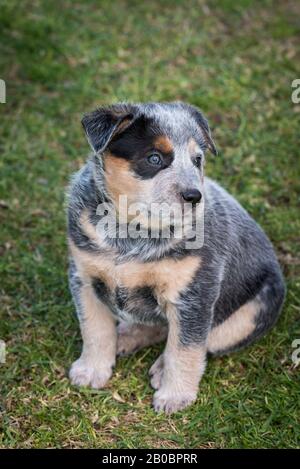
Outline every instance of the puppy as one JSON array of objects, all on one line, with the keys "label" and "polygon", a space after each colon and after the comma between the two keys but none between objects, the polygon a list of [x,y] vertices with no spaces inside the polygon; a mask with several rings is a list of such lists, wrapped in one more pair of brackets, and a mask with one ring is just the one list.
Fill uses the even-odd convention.
[{"label": "puppy", "polygon": [[[182,103],[119,104],[100,108],[84,117],[82,123],[93,152],[85,165],[74,177],[69,190],[68,207],[68,240],[70,257],[69,282],[79,320],[83,342],[82,354],[69,370],[72,384],[103,388],[111,376],[117,354],[126,354],[166,339],[165,349],[150,369],[151,385],[155,390],[153,404],[156,411],[174,412],[184,408],[195,401],[200,380],[205,371],[207,354],[218,355],[238,350],[262,336],[273,326],[279,315],[285,295],[283,278],[271,244],[262,230],[233,197],[215,182],[204,177],[204,156],[207,149],[216,155],[216,150],[207,121],[197,108]],[[176,236],[175,230],[181,217],[154,216],[149,222],[152,204],[170,206],[188,207],[192,222],[187,230]],[[114,230],[100,225],[109,211],[113,211],[115,220]],[[135,220],[133,206],[145,205],[144,213]],[[197,242],[196,224],[200,225],[203,234]],[[136,230],[127,229],[133,221]],[[169,226],[169,237],[163,232]],[[120,203],[121,198],[127,200],[125,205]],[[157,229],[151,237],[152,228]]]}]

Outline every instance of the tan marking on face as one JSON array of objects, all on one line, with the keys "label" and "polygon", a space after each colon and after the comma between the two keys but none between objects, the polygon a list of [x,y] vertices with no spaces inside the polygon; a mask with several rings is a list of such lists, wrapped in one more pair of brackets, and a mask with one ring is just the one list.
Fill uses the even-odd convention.
[{"label": "tan marking on face", "polygon": [[[196,141],[192,138],[189,141],[188,146],[188,150],[190,157],[194,157],[197,155],[203,155],[203,151]],[[201,168],[201,172],[200,177],[202,186],[204,183],[204,166],[205,162],[204,158],[202,164]]]},{"label": "tan marking on face", "polygon": [[112,197],[115,204],[118,205],[119,197],[121,195],[127,195],[129,201],[135,201],[136,190],[137,182],[133,175],[131,171],[129,162],[124,159],[116,157],[109,153],[105,158],[105,177],[107,188],[109,192]]},{"label": "tan marking on face", "polygon": [[130,167],[130,163],[125,159],[117,157],[110,153],[107,153],[105,157],[105,179],[107,188],[117,209],[118,209],[119,199],[120,195],[126,195],[128,205],[139,202],[147,203],[151,200],[152,180],[142,180],[135,177]]},{"label": "tan marking on face", "polygon": [[109,256],[106,254],[88,253],[76,247],[74,243],[70,240],[69,245],[77,267],[81,274],[81,276],[101,278],[110,288],[115,288],[116,285],[123,286],[127,288],[134,288],[144,286],[149,286],[154,288],[159,298],[163,302],[167,301],[174,302],[182,291],[187,287],[194,277],[196,272],[201,267],[201,258],[194,256],[187,256],[182,259],[164,259],[159,261],[143,263],[136,261],[132,261],[116,265],[114,253]]},{"label": "tan marking on face", "polygon": [[202,153],[202,151],[201,149],[197,143],[193,138],[191,138],[188,143],[188,150],[190,155],[193,156],[198,153]]},{"label": "tan marking on face", "polygon": [[237,345],[242,340],[247,338],[254,330],[256,326],[255,319],[257,315],[262,307],[262,303],[257,300],[254,300],[247,303],[241,307],[222,323],[212,329],[209,334],[207,343],[208,349],[211,353],[222,351]]},{"label": "tan marking on face", "polygon": [[170,140],[167,136],[161,135],[154,140],[154,146],[159,150],[164,153],[169,153],[173,151],[173,146]]}]

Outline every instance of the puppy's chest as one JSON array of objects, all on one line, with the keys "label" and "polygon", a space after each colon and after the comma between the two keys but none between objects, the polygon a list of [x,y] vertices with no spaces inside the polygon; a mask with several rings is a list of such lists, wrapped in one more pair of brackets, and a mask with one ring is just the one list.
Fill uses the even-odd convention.
[{"label": "puppy's chest", "polygon": [[97,266],[97,276],[93,275],[91,280],[95,293],[100,300],[108,305],[112,312],[120,319],[131,320],[136,322],[149,323],[165,320],[164,306],[167,298],[171,296],[171,271],[165,264],[132,262],[117,263],[112,260],[104,259],[99,259],[99,263]]},{"label": "puppy's chest", "polygon": [[109,287],[103,278],[93,278],[92,283],[96,296],[109,307],[112,312],[118,319],[122,319],[128,321],[143,323],[155,323],[159,321],[165,321],[165,315],[163,306],[159,302],[155,289],[151,286],[140,286],[133,288],[128,288],[118,284],[113,287]]},{"label": "puppy's chest", "polygon": [[179,299],[182,292],[186,290],[195,277],[197,271],[201,264],[201,258],[189,255],[179,259],[170,257],[145,263],[138,260],[134,260],[123,262],[112,255],[105,254],[87,253],[71,245],[71,251],[81,276],[90,281],[97,296],[103,302],[107,304],[115,315],[140,322],[154,322],[165,319],[165,310],[168,303],[176,303]]}]

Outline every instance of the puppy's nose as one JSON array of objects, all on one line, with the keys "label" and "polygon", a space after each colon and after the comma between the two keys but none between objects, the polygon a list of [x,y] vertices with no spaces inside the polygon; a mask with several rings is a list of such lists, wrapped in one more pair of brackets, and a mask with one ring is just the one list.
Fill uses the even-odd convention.
[{"label": "puppy's nose", "polygon": [[181,192],[181,194],[184,200],[187,202],[195,204],[201,201],[202,195],[200,191],[196,189],[188,189],[188,190]]}]

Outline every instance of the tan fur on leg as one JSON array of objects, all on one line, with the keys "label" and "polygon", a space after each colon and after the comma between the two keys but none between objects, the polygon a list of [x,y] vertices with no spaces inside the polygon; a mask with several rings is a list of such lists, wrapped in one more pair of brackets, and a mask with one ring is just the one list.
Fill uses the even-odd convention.
[{"label": "tan fur on leg", "polygon": [[[152,381],[155,387],[160,385],[159,389],[155,392],[154,397],[153,404],[156,411],[163,411],[170,413],[180,410],[184,408],[196,400],[199,381],[205,369],[206,363],[206,346],[197,344],[188,346],[184,346],[179,343],[177,316],[176,309],[172,307],[168,309],[169,331],[167,343],[163,356],[151,369],[154,375]],[[163,371],[160,369],[163,365]]]},{"label": "tan fur on leg", "polygon": [[84,318],[80,324],[83,341],[83,347],[81,356],[78,360],[74,362],[70,370],[70,377],[72,384],[88,386],[89,385],[94,388],[103,388],[112,374],[112,368],[115,364],[116,350],[116,329],[115,322],[108,308],[99,301],[95,295],[91,285],[87,284],[82,287],[80,295],[80,299],[84,314]]}]

